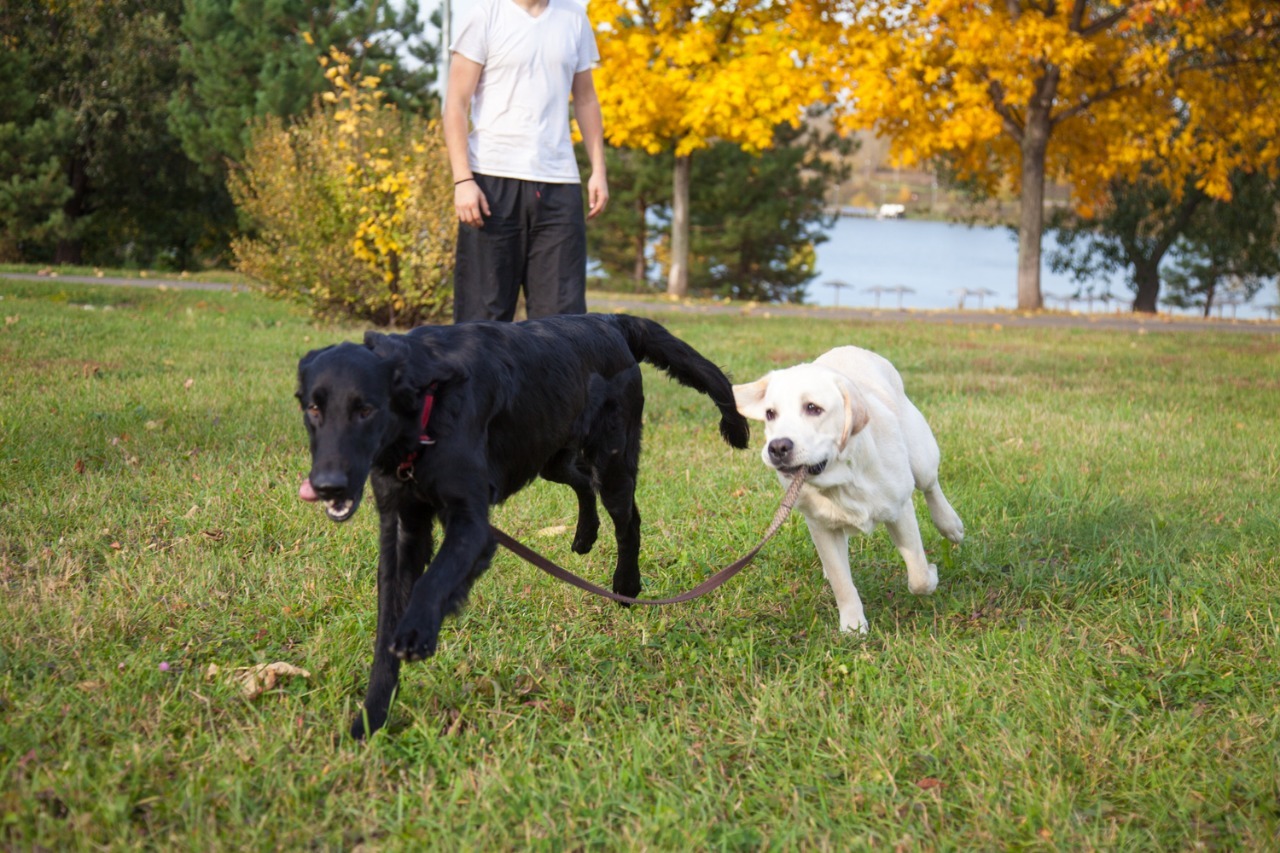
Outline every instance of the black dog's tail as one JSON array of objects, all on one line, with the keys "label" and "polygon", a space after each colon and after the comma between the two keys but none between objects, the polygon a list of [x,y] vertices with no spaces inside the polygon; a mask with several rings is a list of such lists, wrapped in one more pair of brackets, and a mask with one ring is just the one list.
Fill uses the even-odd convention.
[{"label": "black dog's tail", "polygon": [[663,370],[681,384],[705,394],[712,399],[721,412],[720,432],[725,441],[735,448],[747,448],[749,440],[749,426],[747,421],[737,410],[731,383],[722,370],[709,361],[689,345],[677,338],[656,322],[643,318],[620,314],[612,316],[637,361],[646,361]]}]

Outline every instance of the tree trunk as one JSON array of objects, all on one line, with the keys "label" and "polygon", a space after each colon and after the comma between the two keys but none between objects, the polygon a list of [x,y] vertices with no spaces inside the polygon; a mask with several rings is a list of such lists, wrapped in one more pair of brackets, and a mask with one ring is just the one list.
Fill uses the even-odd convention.
[{"label": "tree trunk", "polygon": [[1161,261],[1180,235],[1186,231],[1196,210],[1206,197],[1201,191],[1189,189],[1184,195],[1175,220],[1166,228],[1144,256],[1139,255],[1137,250],[1129,249],[1130,257],[1144,257],[1143,263],[1134,262],[1134,277],[1136,293],[1132,308],[1133,313],[1158,313],[1158,298],[1161,284],[1159,270]]},{"label": "tree trunk", "polygon": [[1136,313],[1157,313],[1157,301],[1160,287],[1159,262],[1164,253],[1160,253],[1153,259],[1148,259],[1146,263],[1134,263],[1134,281],[1136,288],[1136,293],[1132,310]]},{"label": "tree trunk", "polygon": [[1050,111],[1034,101],[1029,109],[1021,143],[1021,187],[1017,284],[1017,307],[1021,310],[1039,310],[1044,306],[1041,288],[1042,241],[1044,226],[1044,207],[1046,156],[1050,132]]},{"label": "tree trunk", "polygon": [[647,266],[645,254],[648,237],[646,220],[647,202],[642,198],[637,198],[636,203],[636,209],[638,216],[638,229],[635,241],[635,255],[633,273],[633,277],[637,285],[643,285],[646,280]]},{"label": "tree trunk", "polygon": [[78,265],[82,263],[83,242],[78,235],[80,220],[86,215],[89,184],[87,171],[83,162],[79,157],[74,156],[68,169],[68,181],[73,191],[71,197],[64,203],[63,210],[66,221],[64,228],[68,233],[60,237],[56,243],[53,261],[55,265]]},{"label": "tree trunk", "polygon": [[667,289],[669,296],[682,297],[687,296],[689,283],[688,274],[690,239],[689,197],[691,169],[691,154],[675,157],[673,180],[671,255]]}]

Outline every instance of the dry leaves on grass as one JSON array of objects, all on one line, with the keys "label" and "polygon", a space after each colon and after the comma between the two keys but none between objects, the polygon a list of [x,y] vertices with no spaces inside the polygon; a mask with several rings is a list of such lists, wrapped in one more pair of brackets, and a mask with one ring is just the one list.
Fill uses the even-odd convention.
[{"label": "dry leaves on grass", "polygon": [[[251,700],[270,690],[274,689],[281,678],[292,677],[310,678],[310,672],[287,663],[278,661],[271,663],[236,668],[226,675],[226,681],[239,685],[244,698]],[[213,680],[222,673],[221,668],[211,663],[205,675],[206,680]]]}]

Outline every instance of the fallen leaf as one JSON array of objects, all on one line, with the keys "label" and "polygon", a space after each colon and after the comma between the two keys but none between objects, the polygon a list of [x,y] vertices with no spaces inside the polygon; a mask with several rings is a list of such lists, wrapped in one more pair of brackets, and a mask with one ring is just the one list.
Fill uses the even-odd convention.
[{"label": "fallen leaf", "polygon": [[547,537],[559,535],[567,532],[568,528],[566,525],[555,525],[540,529],[536,535],[543,537]]},{"label": "fallen leaf", "polygon": [[[235,669],[227,678],[230,683],[239,685],[242,695],[249,700],[255,699],[264,693],[275,688],[280,678],[293,677],[309,678],[311,674],[306,670],[284,662],[277,661],[269,664],[259,664]],[[210,664],[205,674],[206,681],[217,677],[222,672],[216,664]]]},{"label": "fallen leaf", "polygon": [[184,389],[189,390],[193,387],[194,383],[194,378],[188,378],[183,384]]}]

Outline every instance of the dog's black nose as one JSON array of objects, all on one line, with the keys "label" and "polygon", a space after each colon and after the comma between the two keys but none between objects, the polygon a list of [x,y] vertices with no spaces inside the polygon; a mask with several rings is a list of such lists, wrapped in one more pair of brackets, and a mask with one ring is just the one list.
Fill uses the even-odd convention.
[{"label": "dog's black nose", "polygon": [[776,463],[782,463],[787,461],[790,457],[794,448],[794,444],[790,439],[784,438],[779,438],[769,442],[767,448],[770,459]]},{"label": "dog's black nose", "polygon": [[331,471],[312,473],[310,477],[311,485],[317,496],[323,499],[334,499],[344,497],[348,488],[348,477],[342,472]]}]

